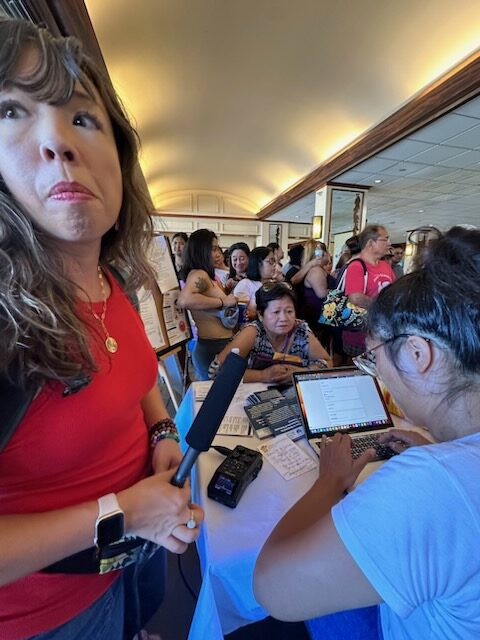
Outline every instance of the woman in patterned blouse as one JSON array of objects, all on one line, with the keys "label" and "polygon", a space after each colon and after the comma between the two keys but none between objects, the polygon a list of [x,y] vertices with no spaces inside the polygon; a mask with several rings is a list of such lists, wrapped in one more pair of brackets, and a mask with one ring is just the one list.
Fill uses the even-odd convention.
[{"label": "woman in patterned blouse", "polygon": [[248,359],[248,368],[244,377],[244,382],[265,382],[281,384],[290,382],[291,374],[300,367],[312,369],[312,370],[331,366],[331,358],[310,330],[306,323],[296,318],[296,302],[295,295],[290,285],[286,283],[265,283],[256,293],[258,319],[244,327],[217,357],[210,367],[210,374],[213,378],[216,370],[233,348],[237,348],[240,355]]}]

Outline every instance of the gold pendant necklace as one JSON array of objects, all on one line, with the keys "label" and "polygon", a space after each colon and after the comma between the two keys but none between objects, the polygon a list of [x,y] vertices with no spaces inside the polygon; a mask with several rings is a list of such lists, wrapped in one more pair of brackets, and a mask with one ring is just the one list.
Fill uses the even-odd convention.
[{"label": "gold pendant necklace", "polygon": [[91,312],[93,316],[100,324],[106,337],[105,340],[105,346],[108,352],[113,354],[118,350],[118,346],[117,342],[114,337],[110,335],[106,327],[105,322],[106,313],[107,305],[107,298],[104,283],[102,271],[100,265],[97,267],[103,301],[103,305],[101,317],[95,312],[91,303],[90,304],[91,308]]}]

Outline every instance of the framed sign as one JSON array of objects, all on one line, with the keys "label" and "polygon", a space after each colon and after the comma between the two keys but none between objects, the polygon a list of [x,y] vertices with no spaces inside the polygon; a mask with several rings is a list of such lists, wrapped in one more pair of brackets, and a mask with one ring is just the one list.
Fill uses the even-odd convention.
[{"label": "framed sign", "polygon": [[282,246],[282,224],[275,224],[269,223],[269,233],[268,242],[270,243],[274,242]]},{"label": "framed sign", "polygon": [[175,348],[184,344],[192,338],[192,332],[188,317],[185,310],[177,308],[176,301],[180,291],[179,283],[169,242],[165,236],[159,234],[155,236],[149,250],[149,261],[156,274],[156,283],[152,290],[146,291],[142,289],[138,294],[140,306],[140,312],[149,339],[158,357],[165,357]]}]

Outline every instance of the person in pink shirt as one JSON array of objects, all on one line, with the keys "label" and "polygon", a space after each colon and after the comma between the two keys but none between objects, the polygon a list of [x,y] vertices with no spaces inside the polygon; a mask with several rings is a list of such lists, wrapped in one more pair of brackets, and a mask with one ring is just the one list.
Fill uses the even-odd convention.
[{"label": "person in pink shirt", "polygon": [[[367,225],[359,235],[359,242],[361,249],[360,254],[350,261],[346,271],[345,291],[351,302],[361,307],[368,309],[372,301],[382,289],[392,283],[396,278],[391,266],[381,259],[387,252],[391,246],[388,231],[382,225]],[[345,354],[351,356],[357,355],[365,350],[365,333],[361,332],[344,330],[342,333],[343,347]]]}]

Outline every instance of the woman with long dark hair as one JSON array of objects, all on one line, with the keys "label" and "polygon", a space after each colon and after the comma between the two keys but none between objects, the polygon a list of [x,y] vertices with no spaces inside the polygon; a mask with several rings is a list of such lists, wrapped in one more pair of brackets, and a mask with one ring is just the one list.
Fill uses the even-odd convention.
[{"label": "woman with long dark hair", "polygon": [[177,273],[179,277],[179,279],[184,280],[183,267],[183,255],[186,245],[188,241],[188,235],[183,232],[177,232],[172,236],[171,241],[172,253],[174,257],[175,267]]},{"label": "woman with long dark hair", "polygon": [[187,243],[184,255],[184,270],[186,282],[177,300],[178,307],[190,310],[197,327],[198,337],[192,357],[196,374],[200,380],[208,380],[208,368],[215,355],[220,352],[231,339],[233,330],[224,325],[220,316],[227,310],[237,306],[237,298],[231,294],[227,295],[215,280],[214,258],[218,250],[218,240],[216,235],[213,231],[206,229],[201,229],[192,233]]},{"label": "woman with long dark hair", "polygon": [[225,284],[226,289],[228,292],[232,291],[241,280],[246,277],[246,272],[248,265],[250,253],[250,248],[246,243],[242,242],[233,243],[229,248],[229,276]]},{"label": "woman with long dark hair", "polygon": [[275,274],[275,267],[276,263],[272,249],[262,246],[254,248],[250,254],[248,265],[246,272],[246,278],[242,279],[235,287],[234,292],[239,301],[247,305],[247,313],[251,320],[256,316],[256,307],[255,294],[262,284],[269,281],[272,281]]},{"label": "woman with long dark hair", "polygon": [[[140,571],[142,556],[150,552],[152,542],[178,553],[197,537],[202,510],[189,504],[190,490],[173,487],[169,481],[181,457],[176,429],[165,408],[157,385],[158,365],[141,320],[124,290],[131,293],[154,280],[146,253],[153,234],[149,206],[136,179],[137,143],[135,134],[109,82],[83,52],[80,43],[72,38],[58,38],[24,20],[0,20],[0,533],[0,635],[3,640],[32,637],[119,639],[139,629],[124,629],[126,575],[117,570],[133,560]],[[127,607],[144,598],[137,595],[127,602]]]}]

